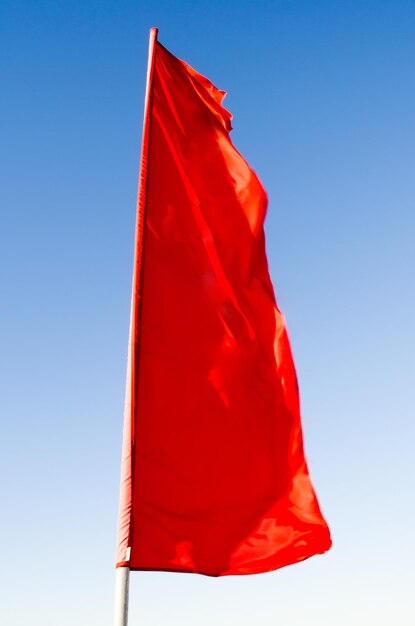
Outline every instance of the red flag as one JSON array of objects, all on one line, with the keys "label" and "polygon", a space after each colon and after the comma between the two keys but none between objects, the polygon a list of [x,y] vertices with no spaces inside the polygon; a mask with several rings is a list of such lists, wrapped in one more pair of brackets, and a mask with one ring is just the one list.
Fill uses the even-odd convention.
[{"label": "red flag", "polygon": [[229,139],[231,114],[222,107],[223,92],[156,42],[156,29],[152,30],[138,208],[124,437],[117,565],[137,570],[160,570],[201,573],[214,576],[257,573],[272,570],[326,551],[332,543],[315,496],[304,458],[296,376],[284,320],[277,307],[267,265],[263,225],[268,199],[257,177]]}]

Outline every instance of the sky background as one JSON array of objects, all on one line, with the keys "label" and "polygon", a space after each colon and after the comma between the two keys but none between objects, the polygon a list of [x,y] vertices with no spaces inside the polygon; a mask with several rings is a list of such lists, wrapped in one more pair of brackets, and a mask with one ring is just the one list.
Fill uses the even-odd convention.
[{"label": "sky background", "polygon": [[306,451],[312,477],[335,543],[329,553],[270,574],[220,579],[167,573],[133,573],[131,577],[130,625],[152,626],[411,626],[415,623],[414,576],[415,540],[414,420],[415,190],[415,3],[411,0],[299,0],[253,1],[0,0],[0,213],[0,483],[0,622],[6,626],[97,626],[112,624],[115,548],[136,195],[149,27],[158,25],[160,42],[228,92],[226,106],[234,113],[232,140],[257,172],[268,193],[267,250],[279,306],[286,316],[299,377]]}]

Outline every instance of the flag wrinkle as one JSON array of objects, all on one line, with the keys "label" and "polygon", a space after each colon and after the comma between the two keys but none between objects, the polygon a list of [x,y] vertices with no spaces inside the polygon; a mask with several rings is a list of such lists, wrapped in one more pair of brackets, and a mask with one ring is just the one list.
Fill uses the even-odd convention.
[{"label": "flag wrinkle", "polygon": [[201,236],[200,240],[203,244],[210,261],[210,265],[214,272],[219,283],[228,295],[232,303],[245,321],[249,335],[253,339],[254,333],[251,324],[242,310],[239,306],[238,299],[230,282],[227,278],[215,243],[215,239],[201,211],[199,198],[184,168],[176,147],[171,140],[169,135],[162,121],[158,119],[160,126],[164,133],[165,139],[172,153],[175,157],[176,164],[180,172],[186,190],[192,203],[193,214]]}]

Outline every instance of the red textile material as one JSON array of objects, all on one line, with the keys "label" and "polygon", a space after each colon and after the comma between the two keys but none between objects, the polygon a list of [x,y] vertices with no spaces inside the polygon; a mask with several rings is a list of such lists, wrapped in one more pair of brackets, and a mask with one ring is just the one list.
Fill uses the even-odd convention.
[{"label": "red textile material", "polygon": [[136,251],[136,272],[132,311],[129,374],[127,393],[117,567],[199,573],[216,576],[270,571],[326,551],[331,545],[329,531],[318,506],[304,458],[296,376],[283,317],[276,305],[266,259],[263,224],[268,200],[258,178],[232,144],[229,137],[231,115],[221,105],[224,93],[156,42],[154,51],[143,153]]}]

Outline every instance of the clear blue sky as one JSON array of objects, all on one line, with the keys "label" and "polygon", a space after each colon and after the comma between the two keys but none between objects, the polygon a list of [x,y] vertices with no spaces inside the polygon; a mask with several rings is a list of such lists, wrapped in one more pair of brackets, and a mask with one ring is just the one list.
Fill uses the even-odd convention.
[{"label": "clear blue sky", "polygon": [[0,206],[1,210],[0,281],[0,415],[1,535],[0,622],[6,626],[103,626],[112,622],[115,541],[137,178],[149,27],[159,26],[161,42],[229,93],[225,104],[234,114],[233,141],[257,171],[268,192],[267,247],[278,301],[287,318],[300,382],[306,450],[314,482],[335,543],[331,553],[270,574],[214,580],[198,576],[132,573],[131,626],[391,626],[412,626],[415,622],[413,591],[415,547],[414,423],[415,127],[415,3],[411,0],[303,0],[247,1],[3,0],[0,4],[1,87],[0,112]]}]

